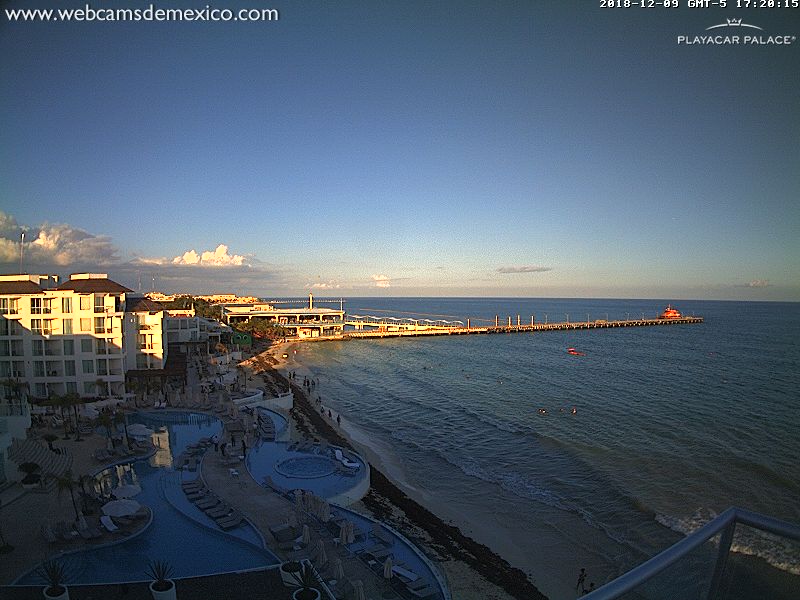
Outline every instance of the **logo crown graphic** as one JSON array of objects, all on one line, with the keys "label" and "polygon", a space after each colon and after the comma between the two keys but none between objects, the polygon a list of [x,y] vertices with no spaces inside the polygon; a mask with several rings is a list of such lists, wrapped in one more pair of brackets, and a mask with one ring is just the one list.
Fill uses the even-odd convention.
[{"label": "logo crown graphic", "polygon": [[741,25],[742,21],[742,19],[730,18],[731,19],[726,19],[728,25]]}]

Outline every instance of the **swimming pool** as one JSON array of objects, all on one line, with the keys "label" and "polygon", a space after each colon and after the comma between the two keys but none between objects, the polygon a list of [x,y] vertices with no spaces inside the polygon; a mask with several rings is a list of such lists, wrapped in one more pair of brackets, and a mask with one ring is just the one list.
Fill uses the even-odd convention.
[{"label": "swimming pool", "polygon": [[[165,413],[138,413],[129,419],[129,423],[140,422],[157,431],[162,426],[166,427],[157,437],[163,448],[150,458],[103,470],[97,476],[111,480],[114,486],[120,483],[138,483],[143,491],[134,499],[152,509],[153,521],[148,529],[132,539],[112,545],[64,555],[57,559],[66,567],[68,584],[108,583],[147,580],[146,570],[150,560],[167,560],[171,565],[177,578],[259,568],[280,562],[275,555],[263,548],[260,536],[251,526],[237,528],[228,534],[216,529],[210,521],[206,526],[186,515],[198,510],[186,500],[180,489],[180,473],[171,468],[171,457],[179,454],[201,438],[221,433],[222,427],[218,419],[202,414],[169,412]],[[33,571],[17,579],[16,585],[28,585],[42,583]]]}]

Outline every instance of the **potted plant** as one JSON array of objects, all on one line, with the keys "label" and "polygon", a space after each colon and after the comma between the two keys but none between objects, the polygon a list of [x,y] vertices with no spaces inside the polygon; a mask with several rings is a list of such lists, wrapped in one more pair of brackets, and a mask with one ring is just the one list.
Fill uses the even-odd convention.
[{"label": "potted plant", "polygon": [[161,561],[155,560],[150,562],[146,574],[153,579],[149,586],[151,594],[154,600],[176,600],[176,589],[174,581],[170,578],[173,570],[170,564],[166,561]]},{"label": "potted plant", "polygon": [[44,579],[47,584],[43,591],[43,598],[51,600],[69,600],[69,593],[67,588],[64,584],[66,579],[64,565],[55,561],[45,561],[41,566],[39,570],[40,576]]},{"label": "potted plant", "polygon": [[297,579],[302,568],[301,562],[296,561],[288,561],[282,563],[279,570],[281,575],[281,578],[285,586],[290,587],[295,587],[297,584]]},{"label": "potted plant", "polygon": [[294,574],[295,584],[299,588],[293,592],[292,600],[320,600],[321,594],[318,588],[320,581],[319,577],[310,563],[306,562],[301,564],[300,572]]}]

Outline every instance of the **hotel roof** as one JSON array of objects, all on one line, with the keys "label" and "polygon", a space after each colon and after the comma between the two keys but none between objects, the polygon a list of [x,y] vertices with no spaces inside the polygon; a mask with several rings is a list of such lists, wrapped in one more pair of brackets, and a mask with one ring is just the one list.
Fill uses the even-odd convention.
[{"label": "hotel roof", "polygon": [[28,280],[19,280],[15,281],[0,281],[0,295],[23,294],[43,294],[43,291],[41,287],[32,281]]},{"label": "hotel roof", "polygon": [[145,297],[126,297],[126,312],[159,312],[165,310],[165,307],[160,303]]},{"label": "hotel roof", "polygon": [[71,279],[59,285],[56,289],[61,290],[72,290],[79,293],[129,293],[133,291],[109,279],[93,279]]}]

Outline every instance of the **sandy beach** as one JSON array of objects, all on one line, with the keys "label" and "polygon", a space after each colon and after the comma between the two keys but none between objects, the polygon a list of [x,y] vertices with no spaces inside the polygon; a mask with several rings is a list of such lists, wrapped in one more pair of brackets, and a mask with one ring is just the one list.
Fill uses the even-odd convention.
[{"label": "sandy beach", "polygon": [[336,423],[337,413],[330,418],[322,415],[307,390],[298,384],[306,372],[297,357],[298,342],[271,345],[261,356],[265,358],[259,364],[269,363],[270,367],[255,375],[262,379],[266,388],[279,387],[285,389],[291,384],[281,371],[289,366],[298,376],[291,383],[295,401],[293,413],[294,425],[299,433],[357,450],[369,460],[372,476],[370,493],[354,507],[390,524],[408,538],[423,548],[430,558],[434,559],[447,578],[453,598],[504,600],[513,598],[530,600],[545,597],[531,582],[526,574],[484,545],[463,534],[459,528],[423,506],[415,497],[414,490],[392,480],[386,473],[395,470],[373,448],[375,440],[369,440],[348,422],[346,415],[341,415],[341,426]]}]

